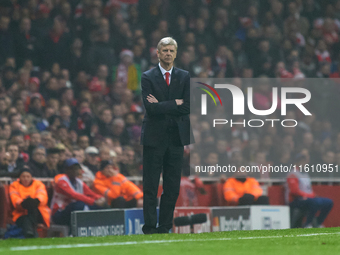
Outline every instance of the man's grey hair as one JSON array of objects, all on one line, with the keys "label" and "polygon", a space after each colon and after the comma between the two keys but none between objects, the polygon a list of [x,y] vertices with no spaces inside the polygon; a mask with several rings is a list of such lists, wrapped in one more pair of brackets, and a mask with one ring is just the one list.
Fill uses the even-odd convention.
[{"label": "man's grey hair", "polygon": [[124,125],[125,127],[125,121],[121,118],[117,118],[115,119],[114,119],[112,124],[113,126],[118,125]]},{"label": "man's grey hair", "polygon": [[46,151],[45,147],[41,146],[39,146],[35,148],[34,149],[32,153],[33,156],[38,150],[44,150],[44,151],[46,155]]},{"label": "man's grey hair", "polygon": [[51,135],[51,132],[47,131],[43,131],[42,130],[41,135],[42,138],[47,137]]},{"label": "man's grey hair", "polygon": [[160,51],[160,49],[164,46],[170,45],[174,45],[176,49],[176,52],[178,47],[176,40],[175,40],[171,37],[164,37],[166,38],[162,38],[159,42],[157,46],[158,51]]}]

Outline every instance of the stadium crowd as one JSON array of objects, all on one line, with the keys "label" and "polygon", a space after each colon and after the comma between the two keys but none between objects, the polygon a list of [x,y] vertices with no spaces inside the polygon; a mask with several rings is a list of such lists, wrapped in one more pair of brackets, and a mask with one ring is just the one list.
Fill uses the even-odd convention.
[{"label": "stadium crowd", "polygon": [[[156,45],[162,37],[171,35],[178,41],[179,47],[176,66],[190,71],[192,77],[230,77],[251,78],[260,76],[290,78],[339,77],[339,57],[340,1],[297,0],[293,1],[234,1],[230,0],[212,1],[141,1],[137,4],[128,4],[135,1],[55,1],[49,0],[11,1],[1,2],[0,35],[1,96],[0,101],[1,127],[1,176],[12,175],[15,167],[26,161],[30,164],[36,177],[53,177],[62,171],[62,162],[76,153],[92,173],[88,172],[88,178],[93,178],[98,170],[98,163],[92,153],[83,153],[90,145],[100,149],[100,157],[113,157],[124,176],[140,176],[142,172],[141,151],[139,141],[143,111],[140,96],[140,73],[158,64]],[[204,161],[231,161],[288,163],[297,151],[307,147],[315,162],[340,163],[340,138],[338,121],[321,118],[321,114],[301,120],[299,128],[285,132],[271,128],[256,137],[245,129],[227,129],[225,137],[216,143],[217,153],[208,154]],[[255,104],[264,109],[270,102],[270,86],[259,86],[255,95]],[[211,146],[217,138],[211,137],[205,125],[194,125],[195,134],[201,142]],[[327,93],[338,96],[340,92],[338,87],[336,91],[325,91],[320,104],[329,100]],[[15,151],[13,144],[17,144],[19,156]]]},{"label": "stadium crowd", "polygon": [[[67,163],[71,158],[76,158],[83,170],[82,175],[83,181],[103,195],[102,189],[95,186],[103,184],[108,177],[100,171],[102,162],[111,162],[123,176],[142,176],[141,147],[139,143],[144,111],[140,95],[140,79],[142,73],[158,64],[156,45],[162,37],[171,36],[176,39],[179,46],[175,66],[190,71],[191,77],[208,78],[233,78],[233,82],[243,89],[247,87],[243,78],[286,78],[302,80],[309,78],[340,78],[340,45],[339,41],[340,19],[340,0],[293,0],[289,1],[271,0],[247,0],[243,1],[227,0],[83,0],[2,0],[0,6],[0,176],[17,178],[27,165],[32,176],[52,178],[66,173]],[[258,133],[243,127],[227,128],[217,136],[194,113],[192,123],[196,141],[196,145],[186,147],[185,154],[184,175],[188,175],[191,168],[189,157],[191,149],[192,164],[226,165],[231,162],[236,165],[257,164],[288,164],[294,161],[296,155],[304,149],[308,150],[311,161],[315,163],[340,164],[340,127],[339,118],[333,118],[339,109],[340,87],[334,85],[319,89],[317,105],[313,116],[300,117],[295,111],[289,111],[290,119],[299,119],[299,125],[295,128],[287,129],[268,126]],[[254,101],[258,109],[267,109],[271,104],[271,83],[255,87]],[[323,114],[330,108],[335,109],[331,114]],[[202,152],[194,148],[207,148]]]}]

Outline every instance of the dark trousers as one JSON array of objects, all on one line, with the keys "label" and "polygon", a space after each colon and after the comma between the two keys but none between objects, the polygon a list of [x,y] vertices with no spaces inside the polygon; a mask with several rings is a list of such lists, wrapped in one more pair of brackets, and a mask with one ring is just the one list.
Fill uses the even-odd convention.
[{"label": "dark trousers", "polygon": [[[58,211],[53,215],[52,216],[53,223],[60,225],[66,225],[70,226],[71,224],[71,213],[74,211],[81,211],[85,209],[85,206],[87,206],[84,202],[80,201],[76,201],[78,202],[71,203],[64,208],[66,209]],[[101,209],[101,208],[95,205],[87,207],[91,210]]]},{"label": "dark trousers", "polygon": [[157,147],[147,146],[143,146],[143,191],[144,195],[143,200],[143,209],[145,225],[143,227],[143,232],[146,233],[156,229],[157,221],[157,213],[156,209],[157,205],[157,197],[160,175],[163,171],[163,191],[160,202],[159,223],[159,228],[164,230],[161,232],[168,232],[172,228],[173,220],[173,214],[176,202],[179,195],[182,165],[184,148],[181,144],[179,136],[178,129],[170,130],[165,136],[161,146]]},{"label": "dark trousers", "polygon": [[135,199],[134,198],[128,201],[126,201],[123,197],[119,197],[111,201],[111,208],[133,208],[137,206],[137,200]]},{"label": "dark trousers", "polygon": [[317,197],[315,198],[308,198],[304,200],[302,199],[295,199],[294,201],[290,203],[290,207],[293,208],[297,208],[302,210],[306,212],[307,216],[304,226],[310,225],[312,222],[317,212],[320,211],[320,213],[318,217],[317,218],[317,224],[320,225],[322,224],[328,215],[331,210],[333,206],[333,202],[332,200],[328,198]]},{"label": "dark trousers", "polygon": [[35,208],[30,208],[27,215],[24,215],[18,218],[16,222],[15,222],[18,227],[22,228],[23,232],[23,234],[25,237],[26,238],[38,237],[37,230],[36,232],[37,224],[40,223],[44,223],[44,221],[40,212],[37,207]]}]

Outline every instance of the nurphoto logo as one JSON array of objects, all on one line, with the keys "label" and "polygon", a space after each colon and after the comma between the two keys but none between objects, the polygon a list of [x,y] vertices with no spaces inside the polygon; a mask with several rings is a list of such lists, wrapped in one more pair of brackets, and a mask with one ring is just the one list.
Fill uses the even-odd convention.
[{"label": "nurphoto logo", "polygon": [[[281,116],[287,116],[287,105],[294,105],[306,116],[311,114],[304,105],[309,102],[311,98],[311,94],[308,89],[299,87],[281,87],[280,92],[280,98],[279,95],[279,87],[273,87],[271,93],[271,105],[269,109],[255,109],[253,101],[253,87],[247,87],[247,103],[248,109],[254,116],[268,116],[274,113],[279,107],[281,110]],[[208,106],[207,99],[207,94],[210,96],[216,107],[217,105],[214,95],[218,98],[221,106],[223,105],[220,95],[215,89],[225,89],[229,90],[232,96],[232,114],[236,116],[245,116],[245,97],[243,91],[235,85],[229,84],[214,84],[214,87],[202,82],[196,82],[211,90],[213,94],[205,88],[197,87],[207,93],[201,95],[201,115],[207,115],[207,110]],[[283,127],[294,127],[298,125],[297,120],[293,119],[265,119],[261,118],[259,119],[252,119],[235,122],[236,121],[225,119],[213,119],[213,128],[217,125],[223,125],[230,123],[232,128],[233,125],[242,125],[250,127],[260,127],[264,126],[265,122],[271,122],[273,127],[275,122],[280,122]]]}]

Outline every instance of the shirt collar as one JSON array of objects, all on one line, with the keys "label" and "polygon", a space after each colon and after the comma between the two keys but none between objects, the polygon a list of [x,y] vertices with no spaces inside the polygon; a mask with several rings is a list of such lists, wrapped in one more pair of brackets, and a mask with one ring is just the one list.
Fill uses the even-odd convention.
[{"label": "shirt collar", "polygon": [[12,163],[14,164],[8,164],[8,166],[12,167],[16,167],[16,162]]},{"label": "shirt collar", "polygon": [[173,65],[172,67],[169,71],[165,70],[160,64],[159,62],[159,67],[161,71],[163,76],[164,76],[166,72],[169,72],[170,73],[170,77],[171,76],[173,68]]}]

